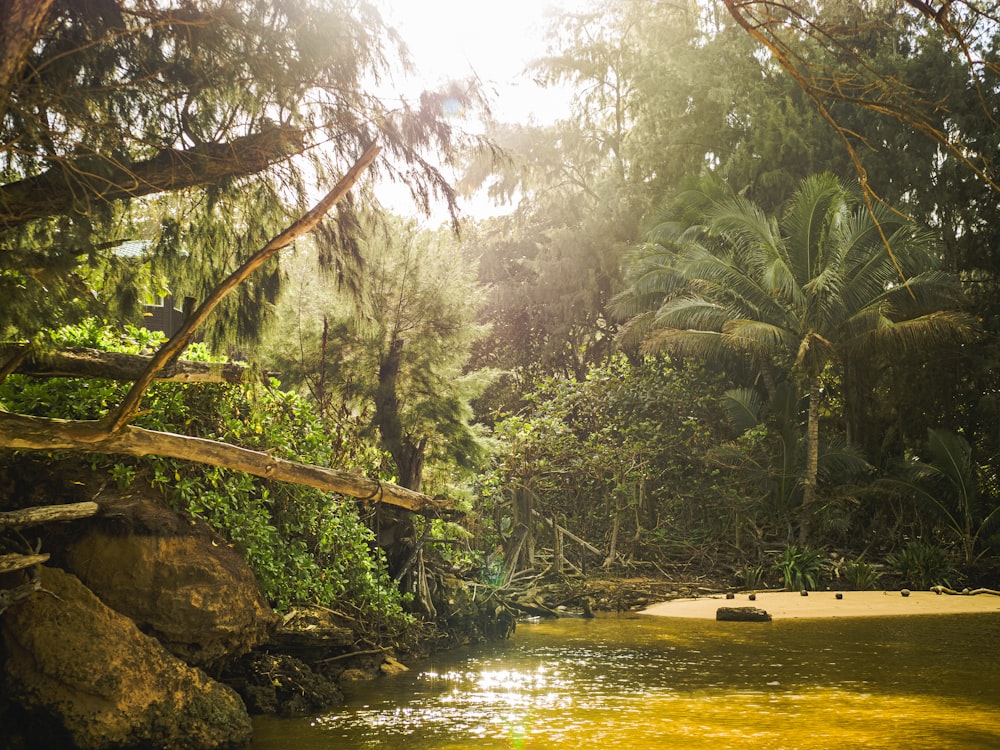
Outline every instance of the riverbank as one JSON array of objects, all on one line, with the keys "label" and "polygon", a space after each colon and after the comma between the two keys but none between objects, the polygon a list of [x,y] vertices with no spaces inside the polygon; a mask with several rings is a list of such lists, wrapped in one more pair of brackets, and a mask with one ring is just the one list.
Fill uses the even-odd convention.
[{"label": "riverbank", "polygon": [[[652,605],[642,610],[641,614],[656,616],[702,619],[715,619],[719,607],[754,607],[764,610],[774,619],[839,618],[924,615],[945,615],[971,613],[1000,613],[1000,596],[988,594],[970,595],[953,595],[919,591],[903,596],[900,591],[858,591],[836,592],[810,592],[806,597],[797,592],[758,592],[751,601],[748,594],[738,594],[731,600],[722,595],[672,600]],[[843,598],[836,599],[838,592]]]}]

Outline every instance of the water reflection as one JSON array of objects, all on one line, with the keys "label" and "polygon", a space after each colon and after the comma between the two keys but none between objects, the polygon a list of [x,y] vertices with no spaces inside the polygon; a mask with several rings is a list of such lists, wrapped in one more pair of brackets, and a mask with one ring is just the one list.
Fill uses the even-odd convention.
[{"label": "water reflection", "polygon": [[254,750],[349,747],[430,750],[485,748],[737,748],[1000,748],[1000,660],[993,648],[1000,636],[1000,619],[991,614],[961,617],[777,622],[769,624],[733,624],[653,618],[601,618],[592,621],[564,620],[519,627],[513,641],[451,655],[408,675],[354,686],[343,710],[307,720],[257,720]]}]

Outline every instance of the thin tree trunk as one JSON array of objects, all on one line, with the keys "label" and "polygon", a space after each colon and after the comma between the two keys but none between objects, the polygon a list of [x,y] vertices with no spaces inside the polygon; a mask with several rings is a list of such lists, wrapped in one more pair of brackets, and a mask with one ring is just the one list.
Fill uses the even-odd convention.
[{"label": "thin tree trunk", "polygon": [[160,370],[179,357],[196,330],[222,301],[245,280],[279,252],[300,237],[312,231],[335,205],[344,198],[363,173],[377,157],[381,149],[377,144],[372,144],[338,182],[314,207],[275,237],[212,290],[203,303],[186,319],[181,327],[154,355],[147,370],[137,380],[118,408],[106,418],[107,429],[112,432],[120,431],[133,417],[139,407],[143,395]]},{"label": "thin tree trunk", "polygon": [[555,514],[553,514],[551,523],[553,532],[553,556],[551,569],[554,573],[561,574],[563,570],[564,564],[563,549],[561,528]]},{"label": "thin tree trunk", "polygon": [[620,499],[616,499],[616,504],[608,555],[604,563],[604,567],[608,567],[613,564],[617,555],[617,544],[620,528]]},{"label": "thin tree trunk", "polygon": [[807,545],[810,537],[812,525],[812,517],[817,494],[818,472],[819,437],[820,378],[817,374],[811,378],[809,382],[808,414],[806,448],[807,452],[802,505],[799,532],[799,546]]}]

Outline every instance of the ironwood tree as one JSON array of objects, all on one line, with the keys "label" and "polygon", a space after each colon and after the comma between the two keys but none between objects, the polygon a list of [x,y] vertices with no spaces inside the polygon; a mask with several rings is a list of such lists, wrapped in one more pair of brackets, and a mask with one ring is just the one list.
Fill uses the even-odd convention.
[{"label": "ironwood tree", "polygon": [[98,2],[3,0],[0,6],[0,235],[0,336],[17,344],[0,367],[0,378],[21,367],[41,331],[88,316],[127,321],[149,289],[193,297],[196,304],[183,326],[148,362],[124,400],[99,419],[81,423],[0,412],[0,448],[170,455],[360,496],[379,494],[384,501],[418,509],[436,503],[426,495],[336,469],[304,465],[223,443],[141,430],[131,425],[150,383],[174,364],[196,332],[215,342],[244,347],[255,339],[281,285],[280,252],[313,231],[326,243],[322,259],[332,266],[359,262],[355,205],[376,207],[367,175],[404,182],[420,207],[440,198],[455,213],[454,191],[438,168],[466,138],[446,116],[448,101],[473,112],[481,103],[476,86],[456,83],[411,102],[396,97],[388,105],[375,90],[407,66],[405,47],[369,2],[204,0],[177,5],[145,0],[102,0]]}]

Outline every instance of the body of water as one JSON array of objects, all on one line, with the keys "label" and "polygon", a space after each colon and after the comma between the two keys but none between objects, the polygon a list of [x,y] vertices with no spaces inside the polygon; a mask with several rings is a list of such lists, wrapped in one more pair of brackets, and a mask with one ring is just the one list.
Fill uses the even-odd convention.
[{"label": "body of water", "polygon": [[904,748],[908,750],[1000,747],[1000,617],[992,614],[739,623],[633,616],[568,619],[520,625],[511,641],[461,650],[422,664],[408,674],[348,686],[346,705],[326,715],[297,719],[257,718],[253,750],[328,750],[332,748],[405,748],[409,750],[538,749],[765,748],[801,749]]}]

